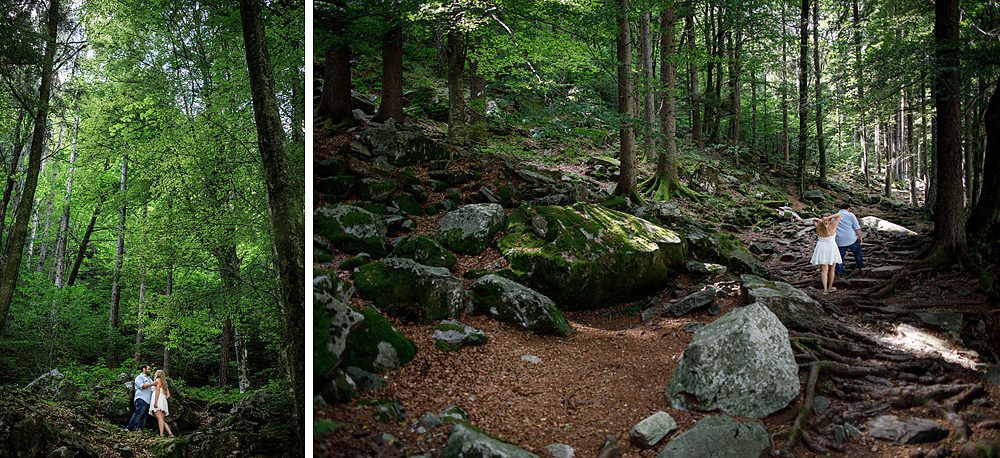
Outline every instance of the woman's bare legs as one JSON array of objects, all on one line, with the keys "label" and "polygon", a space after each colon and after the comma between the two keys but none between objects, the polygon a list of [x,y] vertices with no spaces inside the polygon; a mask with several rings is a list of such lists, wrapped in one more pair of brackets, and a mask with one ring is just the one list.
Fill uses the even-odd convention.
[{"label": "woman's bare legs", "polygon": [[820,273],[821,281],[824,293],[828,293],[828,283],[827,283],[829,267],[828,265],[824,265],[820,264]]},{"label": "woman's bare legs", "polygon": [[171,429],[170,431],[169,425],[165,422],[164,413],[163,411],[155,411],[155,415],[157,419],[159,428],[159,434],[162,438],[164,427],[172,438],[173,436]]},{"label": "woman's bare legs", "polygon": [[828,292],[833,292],[837,290],[833,285],[836,272],[835,267],[836,269],[836,264],[827,266],[828,276]]}]

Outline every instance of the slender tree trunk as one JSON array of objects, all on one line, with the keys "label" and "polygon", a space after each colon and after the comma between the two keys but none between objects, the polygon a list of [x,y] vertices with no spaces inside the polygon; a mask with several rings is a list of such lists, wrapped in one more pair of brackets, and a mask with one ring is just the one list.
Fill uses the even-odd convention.
[{"label": "slender tree trunk", "polygon": [[245,338],[240,330],[240,326],[236,325],[233,329],[234,340],[236,352],[236,356],[238,372],[238,380],[239,392],[242,394],[248,392],[250,388],[248,362],[248,346],[245,341]]},{"label": "slender tree trunk", "polygon": [[975,147],[972,134],[974,124],[972,114],[974,102],[970,99],[968,105],[964,111],[964,144],[965,142],[963,167],[964,173],[965,195],[965,208],[970,212],[973,205],[973,192]]},{"label": "slender tree trunk", "polygon": [[[983,186],[966,226],[969,237],[974,238],[980,242],[987,242],[995,239],[1000,232],[1000,187],[995,184],[991,186]],[[983,170],[983,177],[1000,177],[1000,82],[998,82],[984,113],[986,140],[985,154]]]},{"label": "slender tree trunk", "polygon": [[[707,54],[709,58],[706,62],[706,88],[705,90],[706,98],[714,93],[714,89],[715,43],[714,36],[715,32],[714,7],[710,2],[706,2],[705,46]],[[711,129],[714,122],[716,100],[705,100],[704,107],[703,128],[705,136],[712,137]]]},{"label": "slender tree trunk", "polygon": [[904,91],[904,96],[906,124],[906,152],[908,171],[907,175],[909,182],[910,206],[917,207],[916,179],[917,171],[916,166],[915,153],[916,149],[914,133],[914,118],[910,98]]},{"label": "slender tree trunk", "polygon": [[[139,295],[137,317],[137,328],[135,344],[135,361],[137,365],[141,363],[141,345],[143,341],[143,331],[144,325],[143,312],[146,296],[146,289],[147,271],[146,267],[147,239],[146,233],[144,228],[142,238],[141,245],[143,253],[140,256],[140,280]],[[148,216],[148,194],[143,204],[143,220],[146,221]]]},{"label": "slender tree trunk", "polygon": [[222,310],[226,317],[224,323],[222,338],[219,378],[219,387],[228,391],[229,381],[229,367],[233,328],[232,316],[237,313],[235,309],[239,302],[238,278],[240,261],[237,254],[235,245],[228,244],[217,248],[216,253],[220,268],[222,287],[224,292]]},{"label": "slender tree trunk", "polygon": [[[983,124],[977,122],[973,124],[973,142],[976,146],[973,167],[972,202],[971,206],[973,207],[977,204],[982,190],[985,155],[985,146],[981,126],[985,123],[986,114],[984,105],[980,99],[976,106],[977,115],[975,119],[984,121]],[[986,95],[985,78],[978,78],[980,88],[979,93]]]},{"label": "slender tree trunk", "polygon": [[884,153],[885,162],[884,177],[884,195],[887,199],[892,197],[892,175],[891,134],[887,125],[881,130],[885,133],[882,135],[884,144],[882,146]]},{"label": "slender tree trunk", "polygon": [[631,55],[631,37],[629,19],[630,4],[629,0],[619,0],[617,47],[618,111],[622,124],[619,129],[620,147],[620,175],[614,194],[620,196],[633,197],[638,201],[637,186],[635,139],[633,125],[630,115],[632,111],[632,82],[630,73],[632,68]]},{"label": "slender tree trunk", "polygon": [[[471,141],[478,143],[482,143],[486,141],[487,118],[484,115],[486,111],[486,99],[484,94],[486,87],[486,80],[479,72],[479,62],[477,58],[469,61],[470,88],[471,124]],[[477,37],[475,41],[475,46],[478,47],[481,43],[481,37]]]},{"label": "slender tree trunk", "polygon": [[57,262],[55,272],[55,287],[60,290],[63,286],[64,275],[67,258],[67,248],[69,231],[70,209],[70,203],[72,192],[72,184],[75,171],[76,148],[77,138],[79,130],[79,115],[74,118],[74,137],[72,143],[65,197],[63,203],[62,214],[57,238],[56,251]]},{"label": "slender tree trunk", "polygon": [[822,108],[823,104],[820,54],[818,37],[819,23],[819,0],[815,0],[813,10],[813,54],[815,77],[816,84],[815,89],[817,147],[819,162],[819,175],[820,183],[825,187],[827,180],[827,170],[828,166],[823,127],[823,113]]},{"label": "slender tree trunk", "polygon": [[858,4],[858,0],[852,0],[852,15],[854,31],[854,49],[856,80],[858,96],[859,124],[860,145],[862,153],[862,168],[866,190],[870,185],[869,174],[868,145],[865,124],[865,104],[867,103],[864,96],[864,90],[865,86],[863,78],[863,70],[861,48],[861,30]]},{"label": "slender tree trunk", "polygon": [[[165,333],[163,347],[162,370],[169,376],[171,373],[171,362],[170,339],[171,337],[170,326],[165,327]],[[173,295],[173,266],[171,263],[168,267],[167,276],[167,286],[166,291],[168,304],[168,308],[174,300]]]},{"label": "slender tree trunk", "polygon": [[403,46],[403,39],[402,26],[394,26],[382,36],[382,88],[381,101],[378,112],[373,120],[377,122],[384,122],[392,118],[398,123],[402,124],[404,120],[402,97],[403,91],[403,64],[402,60]]},{"label": "slender tree trunk", "polygon": [[41,67],[41,81],[34,125],[34,130],[28,165],[26,172],[24,189],[21,196],[21,201],[17,208],[10,246],[0,279],[0,335],[2,335],[20,271],[23,255],[23,250],[41,163],[43,146],[46,138],[49,105],[58,27],[60,15],[59,0],[51,0],[47,14],[47,31],[45,52]]},{"label": "slender tree trunk", "polygon": [[934,33],[939,76],[935,81],[935,93],[937,117],[938,140],[936,165],[937,173],[936,205],[934,211],[934,239],[930,253],[924,260],[927,264],[937,267],[947,267],[957,260],[967,265],[967,245],[965,229],[965,216],[962,203],[963,192],[962,183],[961,114],[960,99],[961,93],[960,60],[959,9],[958,0],[937,0],[935,4],[935,24]]},{"label": "slender tree trunk", "polygon": [[94,229],[99,214],[100,202],[95,209],[87,228],[81,241],[77,255],[66,284],[68,286],[73,286],[77,278],[82,261],[85,256],[88,244]]},{"label": "slender tree trunk", "polygon": [[699,88],[698,73],[696,61],[695,25],[694,20],[693,2],[688,2],[685,17],[685,32],[687,36],[688,58],[689,86],[689,94],[692,113],[692,140],[696,145],[700,152],[704,147],[704,142],[702,136],[701,99],[699,92]]},{"label": "slender tree trunk", "polygon": [[643,15],[640,24],[640,49],[642,72],[643,117],[644,121],[643,138],[643,156],[649,158],[653,157],[655,149],[656,113],[655,100],[655,84],[653,62],[653,52],[651,26],[652,17],[649,8],[648,2],[643,1]]},{"label": "slender tree trunk", "polygon": [[661,99],[665,105],[660,114],[660,122],[663,129],[661,143],[661,149],[658,156],[653,200],[662,201],[667,200],[680,189],[677,174],[676,113],[676,52],[675,39],[676,7],[674,1],[670,1],[663,6],[661,13],[661,75],[662,79],[661,94]]},{"label": "slender tree trunk", "polygon": [[464,78],[466,55],[465,32],[454,28],[448,32],[448,79],[449,101],[448,132],[448,142],[457,145],[467,145],[469,141],[466,126],[466,120],[465,83]]},{"label": "slender tree trunk", "polygon": [[128,155],[127,153],[122,156],[122,162],[120,184],[120,194],[122,197],[122,203],[119,213],[118,235],[115,254],[115,263],[112,283],[111,302],[109,325],[109,329],[117,329],[119,325],[119,310],[121,287],[121,272],[122,260],[124,253],[125,220],[127,207],[126,203],[127,169]]},{"label": "slender tree trunk", "polygon": [[788,69],[787,56],[787,44],[788,40],[786,27],[787,21],[786,15],[787,7],[787,2],[781,1],[782,19],[781,18],[782,30],[781,34],[782,48],[781,83],[782,134],[782,138],[784,158],[785,164],[790,163],[790,142],[789,127],[788,104],[787,98],[788,94],[788,90],[787,73]]},{"label": "slender tree trunk", "polygon": [[240,0],[240,5],[254,114],[258,135],[258,146],[264,169],[280,296],[279,305],[284,322],[284,334],[281,346],[295,400],[293,413],[298,441],[298,450],[304,450],[305,372],[305,314],[304,205],[303,198],[305,191],[302,171],[296,168],[286,147],[283,128],[281,124],[260,5],[256,0]]},{"label": "slender tree trunk", "polygon": [[800,196],[805,189],[805,163],[807,151],[807,142],[808,132],[807,128],[808,108],[808,44],[809,0],[802,0],[800,23],[799,83],[799,98],[798,105],[799,111],[798,156],[797,173],[796,177]]}]

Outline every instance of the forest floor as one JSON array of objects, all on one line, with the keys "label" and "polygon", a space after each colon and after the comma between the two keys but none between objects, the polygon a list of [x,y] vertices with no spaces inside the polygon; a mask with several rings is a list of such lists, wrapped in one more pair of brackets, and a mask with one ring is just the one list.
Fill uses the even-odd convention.
[{"label": "forest floor", "polygon": [[[535,336],[482,316],[458,316],[459,321],[487,332],[489,343],[452,352],[434,348],[431,326],[394,321],[395,325],[418,346],[416,359],[399,369],[381,375],[389,381],[387,388],[361,396],[400,401],[409,416],[405,421],[387,424],[374,419],[373,408],[356,402],[315,409],[314,420],[328,419],[344,424],[339,430],[315,436],[314,451],[317,456],[438,456],[449,435],[447,426],[425,431],[416,421],[424,413],[437,413],[454,404],[468,411],[471,423],[496,437],[511,441],[540,456],[550,456],[544,447],[555,442],[573,446],[578,457],[597,456],[607,435],[620,435],[623,457],[654,457],[667,441],[710,413],[673,410],[664,394],[677,362],[693,335],[681,329],[690,322],[709,323],[731,309],[747,304],[737,277],[728,275],[713,282],[727,294],[717,299],[718,316],[700,310],[678,318],[664,316],[643,322],[640,309],[704,288],[705,281],[683,274],[657,296],[599,311],[567,313],[575,331],[568,337]],[[917,312],[960,312],[982,315],[996,308],[964,271],[940,273],[912,268],[921,249],[930,242],[927,236],[889,236],[869,234],[864,243],[865,270],[854,271],[848,254],[848,270],[835,293],[823,295],[814,266],[807,264],[816,238],[809,230],[790,237],[772,230],[749,230],[734,234],[747,242],[771,241],[780,251],[765,262],[775,279],[797,286],[825,305],[838,307],[845,313],[839,321],[859,342],[849,349],[830,344],[824,358],[841,363],[841,372],[821,377],[814,393],[833,399],[828,412],[803,419],[811,432],[809,447],[798,445],[794,450],[798,456],[840,455],[849,456],[922,456],[942,446],[958,452],[956,432],[971,429],[971,439],[996,438],[996,426],[988,421],[1000,419],[1000,387],[982,383],[982,363],[991,363],[964,349],[943,331],[898,326]],[[834,418],[850,418],[864,432],[863,424],[882,413],[939,420],[952,431],[949,438],[932,444],[901,445],[864,435],[841,446],[824,439]],[[628,431],[641,420],[662,409],[677,421],[678,429],[650,450],[629,444]],[[770,435],[774,451],[787,448],[787,433],[803,407],[810,365],[802,365],[803,392],[788,407],[761,420]],[[466,270],[488,267],[501,257],[494,247],[480,257],[461,256],[453,272],[460,276]],[[329,155],[342,140],[317,137],[317,160]],[[894,222],[901,218],[875,207],[854,207],[859,216],[875,215]],[[905,272],[888,278],[871,278],[874,267],[901,266]],[[418,220],[418,234],[436,230],[433,217]],[[399,438],[399,445],[386,444],[385,432]],[[540,358],[537,364],[522,359],[526,354]],[[793,338],[814,338],[814,334],[793,334]],[[679,206],[696,206],[691,201],[677,200]],[[793,209],[805,207],[792,197]],[[902,370],[885,372],[882,367],[897,367]],[[812,357],[796,350],[798,359]],[[831,340],[848,338],[829,334]],[[334,265],[348,256],[334,258]]]}]

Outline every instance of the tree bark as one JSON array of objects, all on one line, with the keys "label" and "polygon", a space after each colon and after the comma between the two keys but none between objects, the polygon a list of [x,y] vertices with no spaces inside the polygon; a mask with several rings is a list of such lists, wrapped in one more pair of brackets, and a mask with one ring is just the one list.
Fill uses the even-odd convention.
[{"label": "tree bark", "polygon": [[802,0],[800,22],[799,85],[799,99],[798,103],[799,113],[798,153],[797,172],[796,176],[799,195],[805,191],[805,162],[807,151],[807,140],[808,136],[807,121],[809,111],[807,106],[808,100],[808,48],[809,0]]},{"label": "tree bark", "polygon": [[[143,253],[140,257],[140,280],[139,295],[137,317],[137,330],[136,334],[134,359],[136,364],[141,364],[141,345],[143,341],[143,331],[144,325],[143,314],[143,310],[146,297],[146,282],[147,278],[146,259],[145,253],[147,247],[146,243],[147,237],[144,230],[141,244]],[[148,216],[148,195],[144,202],[143,211],[143,219],[146,220]]]},{"label": "tree bark", "polygon": [[111,304],[109,318],[109,329],[117,329],[119,325],[119,310],[121,287],[121,274],[122,260],[124,252],[125,221],[127,206],[126,204],[127,172],[128,153],[125,153],[122,158],[120,185],[120,194],[122,199],[122,203],[119,213],[118,234],[115,255],[115,261],[112,284],[111,299]]},{"label": "tree bark", "polygon": [[469,141],[466,125],[466,104],[464,95],[465,85],[464,76],[466,56],[465,32],[457,29],[453,29],[448,32],[448,79],[449,101],[448,132],[448,142],[455,145],[467,145]]},{"label": "tree bark", "polygon": [[786,25],[787,21],[786,16],[787,2],[781,2],[782,14],[782,31],[781,35],[782,43],[781,87],[782,132],[782,137],[784,160],[786,164],[790,162],[790,142],[789,127],[788,104],[787,97],[788,93],[787,70],[788,72],[787,53],[787,36]]},{"label": "tree bark", "polygon": [[240,0],[240,6],[254,112],[258,135],[258,146],[261,156],[265,177],[280,296],[279,305],[284,320],[282,350],[295,399],[293,415],[296,427],[299,450],[304,450],[305,372],[305,329],[304,192],[303,173],[292,164],[293,159],[287,151],[275,93],[273,76],[265,38],[264,25],[258,0]]},{"label": "tree bark", "polygon": [[974,167],[975,147],[972,132],[974,126],[972,113],[974,102],[970,98],[968,105],[964,111],[964,125],[965,129],[964,136],[964,159],[963,164],[965,192],[965,207],[971,211],[973,205],[974,173]]},{"label": "tree bark", "polygon": [[[477,143],[481,143],[486,141],[486,125],[487,119],[484,115],[486,111],[486,100],[484,92],[486,88],[486,80],[479,72],[479,60],[470,60],[469,65],[471,118],[470,140]],[[474,45],[478,47],[481,43],[481,37],[478,37]]]},{"label": "tree bark", "polygon": [[87,247],[95,226],[97,219],[99,215],[100,203],[98,205],[95,209],[87,228],[81,241],[75,261],[66,284],[68,286],[73,286],[77,278],[82,261],[85,256]]},{"label": "tree bark", "polygon": [[937,171],[937,187],[934,217],[934,239],[929,255],[923,260],[930,266],[941,268],[949,266],[957,259],[966,265],[967,247],[963,201],[960,95],[961,97],[960,60],[959,9],[958,0],[938,0],[935,4],[935,23],[934,32],[939,76],[935,81],[938,138],[936,167]]},{"label": "tree bark", "polygon": [[382,36],[382,87],[381,102],[377,113],[373,120],[377,122],[384,122],[392,118],[398,123],[402,124],[404,115],[402,99],[403,89],[403,64],[402,60],[403,40],[402,26],[393,26]]},{"label": "tree bark", "polygon": [[250,390],[248,362],[248,346],[243,335],[240,331],[240,328],[237,324],[233,329],[234,338],[238,371],[238,381],[239,391],[242,395]]},{"label": "tree bark", "polygon": [[825,187],[827,180],[827,159],[823,128],[822,93],[821,68],[818,35],[819,23],[819,12],[820,6],[818,0],[814,2],[813,13],[813,54],[815,77],[815,89],[817,148],[819,163],[819,179],[821,184]]},{"label": "tree bark", "polygon": [[0,335],[2,335],[18,278],[22,261],[24,245],[40,168],[42,151],[47,135],[47,120],[53,75],[54,59],[57,45],[56,41],[60,14],[59,0],[51,0],[47,14],[47,23],[46,46],[41,68],[41,79],[39,91],[38,105],[34,122],[34,129],[24,187],[16,213],[10,246],[7,251],[8,255],[0,279]]},{"label": "tree bark", "polygon": [[67,257],[67,249],[69,230],[70,208],[70,202],[72,194],[72,184],[75,171],[76,146],[79,129],[79,115],[74,118],[74,136],[71,148],[71,152],[69,164],[69,171],[66,188],[56,246],[56,253],[57,261],[54,281],[56,289],[62,289],[64,282],[64,276]]},{"label": "tree bark", "polygon": [[619,179],[613,194],[638,200],[636,165],[635,138],[632,120],[630,116],[632,112],[632,81],[630,73],[632,68],[631,55],[631,38],[629,18],[630,0],[619,0],[617,14],[618,32],[616,41],[617,55],[617,79],[618,93],[617,98],[619,115],[621,124],[619,128],[620,150],[619,156],[620,162],[620,172]]},{"label": "tree bark", "polygon": [[643,157],[651,158],[655,153],[656,110],[655,103],[655,86],[653,62],[653,52],[651,26],[652,19],[648,3],[644,1],[642,19],[640,23],[640,50],[642,73],[643,117],[644,122],[643,135]]},{"label": "tree bark", "polygon": [[856,80],[858,96],[858,106],[860,146],[862,153],[861,158],[865,189],[869,187],[870,183],[869,178],[869,169],[867,133],[865,126],[865,107],[863,71],[861,48],[861,30],[858,4],[858,0],[852,0],[852,15],[854,30],[854,45]]}]

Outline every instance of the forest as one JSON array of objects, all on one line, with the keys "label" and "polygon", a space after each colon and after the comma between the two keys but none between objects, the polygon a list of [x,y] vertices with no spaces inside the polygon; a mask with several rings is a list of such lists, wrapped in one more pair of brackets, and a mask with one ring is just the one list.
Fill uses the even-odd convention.
[{"label": "forest", "polygon": [[[767,306],[788,329],[797,396],[766,415],[725,414],[762,419],[766,446],[740,448],[782,456],[846,455],[879,456],[989,456],[996,451],[999,335],[997,318],[1000,187],[991,177],[1000,172],[1000,7],[995,1],[781,0],[451,1],[315,0],[314,7],[314,375],[323,400],[313,412],[316,455],[464,456],[462,450],[479,446],[550,456],[687,456],[671,443],[638,445],[635,432],[650,414],[668,412],[681,427],[672,441],[698,444],[693,433],[719,406],[689,409],[670,395],[684,359],[710,322],[734,319],[756,302]],[[844,202],[863,221],[865,266],[848,255],[829,295],[808,260],[817,236],[790,219],[836,213]],[[944,436],[918,443],[906,436],[876,435],[886,411],[897,421],[933,418]],[[548,324],[532,323],[535,311],[498,312],[508,286],[538,299]],[[667,251],[651,266],[620,253],[645,236]],[[665,249],[662,230],[678,234],[683,255]],[[906,339],[937,343],[918,351],[895,346]],[[780,290],[780,305],[761,298],[767,288]],[[799,306],[819,311],[807,318],[788,311]],[[695,303],[709,310],[662,313]],[[387,345],[399,359],[385,364]]]},{"label": "forest", "polygon": [[[281,427],[274,430],[230,419],[232,434],[259,434],[261,428],[286,443],[275,450],[301,450],[304,379],[304,239],[305,6],[294,2],[236,2],[101,0],[18,0],[0,5],[0,142],[2,277],[0,286],[0,386],[23,388],[33,386],[30,403],[47,427],[48,435],[22,428],[32,438],[26,443],[4,435],[0,448],[20,456],[36,456],[16,444],[37,443],[44,456],[62,443],[81,456],[119,456],[132,406],[132,382],[144,362],[167,374],[173,396],[168,420],[178,437],[174,452],[179,453],[183,438],[229,416],[229,408],[208,412],[207,405],[242,405],[255,396],[274,400],[272,409],[256,412]],[[62,407],[115,432],[76,443],[65,437]],[[4,387],[4,415],[18,415],[10,405],[18,395]],[[80,393],[63,395],[64,385],[78,387]],[[138,453],[147,453],[148,444],[131,443]],[[11,425],[25,423],[22,416],[3,419]],[[195,456],[191,445],[180,456]]]}]

